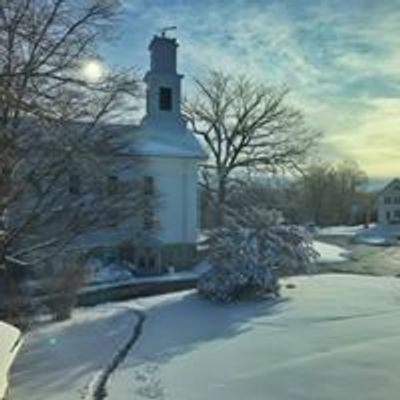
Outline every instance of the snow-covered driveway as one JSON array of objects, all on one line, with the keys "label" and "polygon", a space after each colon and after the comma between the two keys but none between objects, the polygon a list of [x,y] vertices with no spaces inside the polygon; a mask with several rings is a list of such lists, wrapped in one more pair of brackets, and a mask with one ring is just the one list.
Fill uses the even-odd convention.
[{"label": "snow-covered driveway", "polygon": [[62,400],[91,399],[101,378],[111,363],[121,350],[129,341],[138,322],[138,314],[131,308],[123,304],[105,304],[97,307],[77,310],[71,320],[42,327],[34,330],[26,335],[24,339],[24,345],[14,365],[11,377],[11,399],[16,400]]},{"label": "snow-covered driveway", "polygon": [[345,275],[323,275],[310,277],[298,277],[290,280],[297,287],[284,290],[282,302],[274,304],[263,302],[224,306],[214,306],[201,299],[193,292],[189,292],[144,299],[139,302],[147,311],[144,333],[109,383],[112,400],[141,399],[201,400],[230,399],[273,400],[390,400],[397,400],[400,389],[400,282],[394,278],[381,278]]}]

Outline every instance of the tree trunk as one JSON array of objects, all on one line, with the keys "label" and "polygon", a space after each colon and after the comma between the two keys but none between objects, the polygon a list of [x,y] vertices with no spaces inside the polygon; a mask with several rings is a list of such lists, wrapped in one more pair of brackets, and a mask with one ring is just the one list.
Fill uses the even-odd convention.
[{"label": "tree trunk", "polygon": [[217,208],[216,223],[217,227],[221,227],[225,225],[225,217],[226,195],[226,183],[225,179],[219,179],[218,181],[217,198]]}]

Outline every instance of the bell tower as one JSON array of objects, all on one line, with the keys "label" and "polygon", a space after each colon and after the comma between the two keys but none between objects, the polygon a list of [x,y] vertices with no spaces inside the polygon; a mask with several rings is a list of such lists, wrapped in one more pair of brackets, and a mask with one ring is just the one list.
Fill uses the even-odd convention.
[{"label": "bell tower", "polygon": [[150,56],[150,69],[146,74],[144,80],[147,85],[146,98],[146,115],[142,122],[143,126],[162,128],[163,126],[170,129],[185,129],[185,124],[181,115],[181,83],[183,75],[177,73],[177,52],[178,44],[175,38],[166,37],[166,30],[163,30],[160,36],[155,34],[149,46]]}]

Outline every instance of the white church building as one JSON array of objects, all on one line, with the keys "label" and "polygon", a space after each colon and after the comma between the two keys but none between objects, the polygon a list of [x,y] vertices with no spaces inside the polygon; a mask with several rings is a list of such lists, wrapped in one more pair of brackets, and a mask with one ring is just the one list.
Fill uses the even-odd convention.
[{"label": "white church building", "polygon": [[[177,40],[164,35],[154,36],[149,46],[150,56],[150,68],[144,79],[147,87],[145,115],[139,125],[116,124],[112,123],[105,125],[105,129],[123,149],[121,158],[107,159],[107,164],[100,174],[93,174],[93,183],[88,175],[80,176],[78,171],[72,166],[70,171],[66,172],[66,182],[59,187],[60,201],[73,202],[88,193],[96,194],[99,186],[112,202],[114,193],[111,186],[135,185],[140,191],[140,196],[146,203],[132,209],[132,219],[127,218],[113,225],[80,235],[66,247],[64,253],[69,254],[70,249],[84,255],[95,253],[101,257],[116,257],[126,259],[142,270],[153,269],[159,270],[172,266],[179,269],[189,266],[194,259],[198,232],[199,211],[198,196],[198,170],[200,163],[206,159],[207,155],[192,131],[188,129],[181,113],[181,88],[183,76],[177,72]],[[8,223],[18,225],[27,213],[31,212],[31,206],[34,202],[36,191],[30,191],[9,213]],[[52,238],[53,226],[48,222],[42,234]],[[121,171],[119,164],[123,160],[129,159],[128,167]],[[85,123],[78,123],[72,127],[78,129]],[[154,198],[157,204],[153,207]],[[57,226],[58,221],[52,221]]]},{"label": "white church building", "polygon": [[160,200],[160,204],[156,211],[159,228],[156,234],[163,249],[163,264],[167,263],[175,265],[185,263],[189,255],[193,253],[198,233],[199,210],[198,199],[198,164],[206,159],[207,155],[192,131],[189,130],[181,114],[181,88],[183,76],[177,72],[177,52],[178,44],[175,38],[169,38],[164,35],[154,36],[149,46],[150,56],[150,69],[146,74],[144,80],[147,86],[146,95],[146,113],[139,126],[135,131],[135,153],[146,158],[145,174],[144,178],[157,189]]}]

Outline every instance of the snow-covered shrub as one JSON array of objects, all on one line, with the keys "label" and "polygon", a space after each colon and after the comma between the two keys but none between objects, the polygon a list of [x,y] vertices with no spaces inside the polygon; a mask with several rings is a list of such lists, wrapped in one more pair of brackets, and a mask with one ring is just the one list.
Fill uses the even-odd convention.
[{"label": "snow-covered shrub", "polygon": [[312,248],[311,239],[306,231],[300,227],[285,225],[279,213],[272,211],[260,213],[252,209],[252,213],[243,222],[242,218],[246,217],[246,213],[241,214],[241,218],[235,218],[228,226],[218,229],[211,233],[209,240],[209,258],[212,268],[200,278],[198,285],[199,292],[206,297],[216,301],[228,302],[247,297],[267,294],[278,295],[279,291],[278,279],[280,275],[285,274],[308,272],[317,253]]}]

